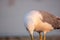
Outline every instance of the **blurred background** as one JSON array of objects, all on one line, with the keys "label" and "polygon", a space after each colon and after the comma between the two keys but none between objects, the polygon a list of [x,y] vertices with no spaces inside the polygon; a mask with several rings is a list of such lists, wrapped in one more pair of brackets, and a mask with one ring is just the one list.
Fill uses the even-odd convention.
[{"label": "blurred background", "polygon": [[[29,35],[26,29],[25,28],[23,20],[23,18],[25,14],[26,13],[32,10],[44,10],[49,12],[53,14],[53,15],[60,16],[60,0],[0,0],[0,37],[11,36],[29,36]],[[46,36],[53,36],[51,35],[55,36],[59,36],[60,38],[60,30],[55,30],[46,34],[48,35]],[[35,32],[34,35],[37,36],[38,36],[38,33]],[[51,38],[50,37],[50,39],[51,39]]]}]

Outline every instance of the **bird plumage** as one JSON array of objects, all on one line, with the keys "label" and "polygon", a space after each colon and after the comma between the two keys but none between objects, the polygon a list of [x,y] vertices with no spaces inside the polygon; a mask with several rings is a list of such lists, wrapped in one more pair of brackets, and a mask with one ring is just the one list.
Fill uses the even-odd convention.
[{"label": "bird plumage", "polygon": [[[33,10],[34,11],[30,11],[24,18],[24,24],[26,27],[26,28],[30,34],[31,35],[31,39],[33,40],[33,32],[35,31],[41,33],[39,32],[44,32],[45,36],[46,34],[46,33],[51,31],[55,29],[60,29],[60,18],[51,14],[51,13],[45,11]],[[45,37],[44,38],[45,40]]]},{"label": "bird plumage", "polygon": [[[48,12],[44,11],[40,11],[43,17],[43,20],[41,21],[46,22],[50,24],[51,24],[54,29],[60,28],[60,25],[59,27],[60,23],[59,20],[60,22],[60,20],[56,19],[59,17],[57,17]],[[60,18],[59,18],[59,19],[60,19]]]}]

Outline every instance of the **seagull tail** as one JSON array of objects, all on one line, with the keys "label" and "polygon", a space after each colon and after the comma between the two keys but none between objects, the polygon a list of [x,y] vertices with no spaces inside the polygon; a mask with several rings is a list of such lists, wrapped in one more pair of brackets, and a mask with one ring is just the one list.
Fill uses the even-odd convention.
[{"label": "seagull tail", "polygon": [[58,22],[59,26],[57,29],[60,29],[60,21],[60,17],[56,17]]}]

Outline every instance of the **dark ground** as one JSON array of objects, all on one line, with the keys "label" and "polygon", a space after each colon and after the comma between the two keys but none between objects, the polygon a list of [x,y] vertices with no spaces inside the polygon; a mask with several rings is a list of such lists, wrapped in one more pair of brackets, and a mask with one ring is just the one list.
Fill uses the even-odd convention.
[{"label": "dark ground", "polygon": [[[0,40],[31,40],[29,36],[13,36],[7,37],[9,36],[5,37],[0,37]],[[60,40],[60,36],[50,36],[46,38],[48,39],[46,40]],[[39,37],[37,36],[33,38],[35,38],[35,40],[39,40]]]}]

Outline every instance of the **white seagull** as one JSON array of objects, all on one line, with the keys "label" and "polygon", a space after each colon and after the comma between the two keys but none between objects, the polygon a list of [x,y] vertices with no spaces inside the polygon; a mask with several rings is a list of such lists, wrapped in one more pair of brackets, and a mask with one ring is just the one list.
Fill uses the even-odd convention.
[{"label": "white seagull", "polygon": [[60,18],[51,14],[51,13],[45,11],[37,10],[33,10],[31,11],[24,16],[24,24],[26,27],[26,28],[29,33],[31,37],[31,40],[34,40],[33,35],[34,30],[35,31],[39,33],[40,39],[41,40],[42,40],[42,36],[41,32],[44,32],[44,40],[46,40],[46,33],[54,30],[55,29],[60,29]]}]

